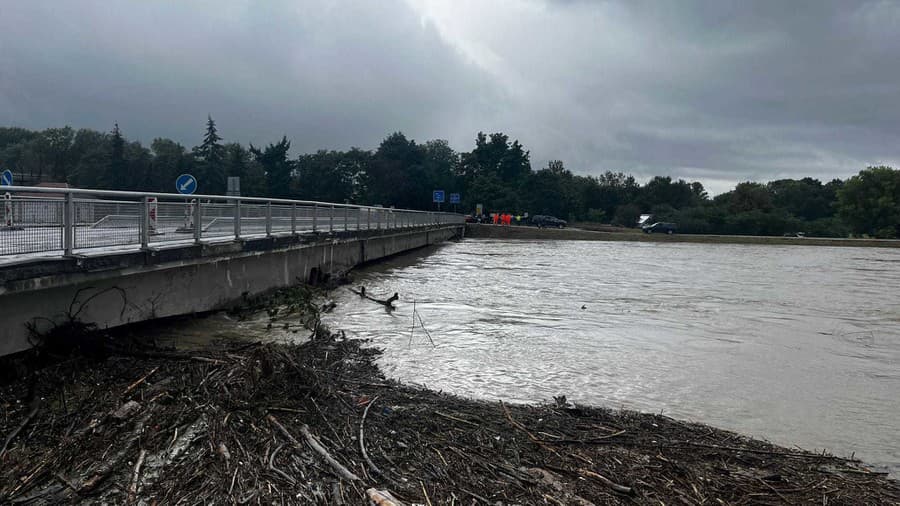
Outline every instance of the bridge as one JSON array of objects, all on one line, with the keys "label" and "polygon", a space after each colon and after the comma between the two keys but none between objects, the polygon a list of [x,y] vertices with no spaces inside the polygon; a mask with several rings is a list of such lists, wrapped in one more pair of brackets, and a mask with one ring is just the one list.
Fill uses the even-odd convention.
[{"label": "bridge", "polygon": [[0,356],[28,349],[31,331],[44,331],[77,314],[77,320],[106,328],[162,317],[203,312],[222,308],[248,295],[301,281],[320,281],[361,264],[463,235],[463,217],[457,214],[309,201],[213,195],[187,195],[60,188],[5,186],[0,215]]}]

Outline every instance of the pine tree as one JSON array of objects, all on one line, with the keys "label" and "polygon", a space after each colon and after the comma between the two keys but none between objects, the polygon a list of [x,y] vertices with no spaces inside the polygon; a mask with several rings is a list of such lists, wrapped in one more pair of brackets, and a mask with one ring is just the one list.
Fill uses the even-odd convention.
[{"label": "pine tree", "polygon": [[225,148],[220,142],[222,138],[218,135],[214,119],[209,115],[202,144],[193,150],[195,158],[197,159],[200,171],[200,177],[206,193],[224,193],[226,188],[226,180],[224,162]]},{"label": "pine tree", "polygon": [[120,130],[117,122],[115,122],[110,141],[110,152],[107,167],[102,182],[105,187],[112,189],[123,190],[128,189],[126,183],[127,179],[127,164],[125,158],[125,142]]},{"label": "pine tree", "polygon": [[203,141],[198,152],[207,163],[221,163],[223,156],[223,146],[218,142],[223,139],[218,135],[214,120],[208,115],[207,127]]}]

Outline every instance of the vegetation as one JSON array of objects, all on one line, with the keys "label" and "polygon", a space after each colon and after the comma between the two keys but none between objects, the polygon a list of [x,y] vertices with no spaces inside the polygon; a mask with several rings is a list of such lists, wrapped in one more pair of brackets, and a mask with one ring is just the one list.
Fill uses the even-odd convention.
[{"label": "vegetation", "polygon": [[262,147],[224,142],[210,116],[199,145],[189,150],[171,139],[155,138],[148,148],[126,138],[116,125],[110,133],[67,127],[33,131],[21,128],[0,128],[0,167],[14,170],[20,182],[63,181],[76,187],[169,192],[177,175],[188,172],[198,176],[201,194],[224,194],[227,176],[241,177],[242,194],[427,209],[432,209],[431,190],[438,189],[462,195],[461,211],[471,212],[479,202],[488,211],[553,215],[573,221],[594,221],[634,227],[639,214],[651,213],[657,221],[675,221],[683,233],[779,235],[801,232],[814,236],[843,237],[853,234],[895,239],[900,233],[900,171],[887,167],[869,167],[847,180],[785,179],[764,183],[742,182],[729,192],[710,198],[701,182],[658,176],[641,185],[633,176],[610,170],[598,176],[576,176],[558,160],[550,161],[547,166],[534,171],[526,147],[502,133],[477,134],[473,151],[457,153],[443,139],[419,143],[398,132],[387,136],[376,150],[319,151],[292,157],[288,137]]}]

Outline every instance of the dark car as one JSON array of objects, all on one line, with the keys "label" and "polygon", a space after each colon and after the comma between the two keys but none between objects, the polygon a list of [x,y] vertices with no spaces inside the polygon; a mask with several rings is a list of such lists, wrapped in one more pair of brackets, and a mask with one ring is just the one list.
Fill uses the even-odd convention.
[{"label": "dark car", "polygon": [[536,215],[531,218],[531,224],[541,228],[549,227],[554,228],[564,228],[568,223],[564,220],[560,219],[553,216],[545,215]]},{"label": "dark car", "polygon": [[472,215],[468,215],[468,214],[464,216],[464,219],[465,223],[475,223],[477,222],[476,218]]},{"label": "dark car", "polygon": [[642,229],[645,233],[661,233],[672,234],[676,232],[677,228],[676,224],[667,222],[657,222],[652,224],[643,226]]}]

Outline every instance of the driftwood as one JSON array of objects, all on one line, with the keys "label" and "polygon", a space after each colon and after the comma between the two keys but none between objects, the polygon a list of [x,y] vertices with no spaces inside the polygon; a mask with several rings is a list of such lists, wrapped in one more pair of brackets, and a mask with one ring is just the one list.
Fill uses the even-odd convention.
[{"label": "driftwood", "polygon": [[374,488],[368,488],[366,493],[371,503],[377,506],[403,506],[403,503],[396,499],[388,490],[378,490]]},{"label": "driftwood", "polygon": [[146,457],[147,451],[142,448],[134,468],[132,480],[128,490],[128,504],[133,504],[139,487],[140,477],[140,471]]},{"label": "driftwood", "polygon": [[[358,481],[361,479],[350,471],[333,457],[311,434],[307,425],[303,424],[300,429],[310,447],[326,460],[328,463],[339,476],[350,481]],[[291,435],[290,433],[273,415],[269,414],[266,418],[293,444],[295,448],[300,448],[301,446],[298,440]]]},{"label": "driftwood", "polygon": [[595,472],[584,469],[579,469],[579,473],[584,476],[596,479],[608,487],[615,492],[627,495],[633,495],[633,488],[616,483],[605,477]]},{"label": "driftwood", "polygon": [[359,290],[355,290],[351,288],[350,291],[360,296],[369,300],[385,306],[389,308],[393,308],[393,302],[397,301],[399,297],[398,293],[396,292],[390,297],[386,299],[378,299],[367,295],[366,291],[364,286]]}]

